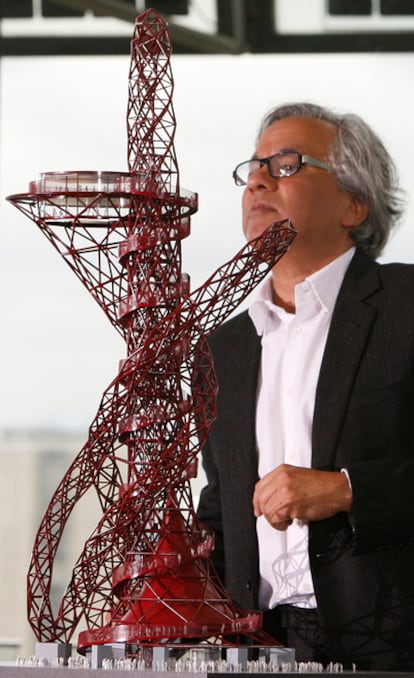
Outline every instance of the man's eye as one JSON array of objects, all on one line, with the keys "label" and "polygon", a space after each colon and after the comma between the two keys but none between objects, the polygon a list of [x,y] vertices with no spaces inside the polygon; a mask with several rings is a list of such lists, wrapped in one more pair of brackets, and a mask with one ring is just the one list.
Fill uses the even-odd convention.
[{"label": "man's eye", "polygon": [[294,171],[294,166],[292,163],[288,162],[285,162],[280,165],[280,173],[283,174],[288,174],[292,172],[293,169]]}]

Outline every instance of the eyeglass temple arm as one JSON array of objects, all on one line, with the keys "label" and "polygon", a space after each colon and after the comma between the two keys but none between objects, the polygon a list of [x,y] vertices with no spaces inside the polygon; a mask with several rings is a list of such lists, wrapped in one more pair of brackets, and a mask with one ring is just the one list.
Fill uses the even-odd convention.
[{"label": "eyeglass temple arm", "polygon": [[302,164],[309,164],[322,168],[329,170],[331,170],[332,166],[322,161],[317,160],[310,156],[306,155],[301,155]]}]

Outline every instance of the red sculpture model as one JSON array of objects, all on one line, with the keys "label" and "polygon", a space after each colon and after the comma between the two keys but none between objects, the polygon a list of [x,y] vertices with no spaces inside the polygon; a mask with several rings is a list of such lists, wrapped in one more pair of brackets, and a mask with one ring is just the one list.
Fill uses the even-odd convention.
[{"label": "red sculpture model", "polygon": [[[28,618],[39,642],[69,642],[81,618],[88,629],[79,634],[78,649],[83,652],[92,645],[124,642],[128,647],[194,640],[235,645],[243,639],[263,643],[260,613],[242,611],[232,603],[208,560],[214,540],[207,528],[199,524],[192,503],[190,479],[195,473],[198,453],[214,421],[216,382],[206,337],[231,313],[288,248],[296,233],[287,220],[273,225],[212,275],[200,288],[190,294],[188,277],[181,272],[181,240],[190,234],[190,216],[197,208],[196,194],[180,191],[178,166],[173,143],[176,123],[172,103],[173,80],[170,68],[171,45],[165,21],[152,9],[137,18],[132,40],[127,121],[129,171],[46,173],[29,185],[29,193],[10,196],[9,200],[34,221],[75,272],[126,341],[127,353],[118,374],[104,393],[86,443],[62,479],[51,500],[36,535],[28,577]],[[50,598],[54,560],[65,525],[75,505],[91,487],[97,492],[103,516],[81,552],[57,612],[53,612]]]}]

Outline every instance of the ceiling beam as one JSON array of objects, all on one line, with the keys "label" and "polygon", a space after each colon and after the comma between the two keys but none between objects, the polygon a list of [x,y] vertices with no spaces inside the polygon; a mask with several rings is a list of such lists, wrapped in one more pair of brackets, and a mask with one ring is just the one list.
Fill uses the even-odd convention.
[{"label": "ceiling beam", "polygon": [[[173,23],[169,17],[165,16],[173,45],[177,44],[192,52],[198,53],[215,54],[219,53],[226,54],[239,54],[245,51],[244,35],[238,28],[235,37],[219,34],[207,34],[178,25]],[[135,24],[137,9],[123,0],[52,0],[56,3],[68,7],[92,11],[96,14],[106,15]],[[236,7],[238,0],[232,0]]]},{"label": "ceiling beam", "polygon": [[110,16],[126,21],[134,23],[137,15],[137,11],[135,7],[129,3],[122,0],[53,0],[54,3],[72,8],[80,9],[85,11],[90,10],[97,14],[100,14]]}]

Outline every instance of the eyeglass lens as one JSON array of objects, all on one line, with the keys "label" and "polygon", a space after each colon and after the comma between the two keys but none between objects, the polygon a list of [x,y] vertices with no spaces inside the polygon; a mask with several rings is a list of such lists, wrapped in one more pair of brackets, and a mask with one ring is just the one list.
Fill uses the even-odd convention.
[{"label": "eyeglass lens", "polygon": [[245,184],[251,175],[260,170],[265,163],[271,176],[276,178],[293,175],[297,172],[301,164],[300,153],[293,152],[281,153],[277,154],[269,158],[263,159],[253,159],[240,164],[236,169],[235,174],[236,181]]}]

